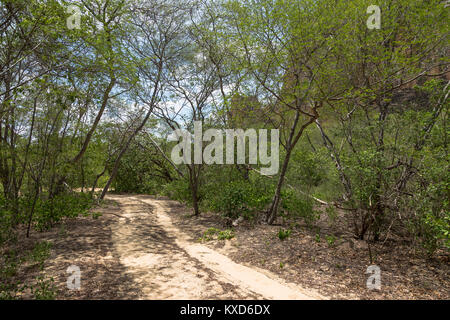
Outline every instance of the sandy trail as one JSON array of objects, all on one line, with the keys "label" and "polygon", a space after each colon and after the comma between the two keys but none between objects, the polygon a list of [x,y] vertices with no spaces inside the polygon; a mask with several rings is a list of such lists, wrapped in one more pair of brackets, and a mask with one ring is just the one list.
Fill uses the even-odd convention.
[{"label": "sandy trail", "polygon": [[131,196],[109,195],[108,198],[119,203],[121,212],[120,216],[112,226],[112,241],[121,263],[125,266],[127,274],[132,277],[140,293],[138,298],[145,299],[323,299],[317,293],[304,290],[293,284],[286,283],[272,274],[262,273],[254,269],[236,263],[227,257],[211,249],[196,242],[173,225],[167,211],[166,201],[143,196]]}]

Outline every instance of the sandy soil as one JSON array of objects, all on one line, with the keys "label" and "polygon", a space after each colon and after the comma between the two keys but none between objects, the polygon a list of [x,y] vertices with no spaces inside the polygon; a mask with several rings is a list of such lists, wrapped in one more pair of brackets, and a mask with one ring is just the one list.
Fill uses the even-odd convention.
[{"label": "sandy soil", "polygon": [[[198,242],[173,224],[168,212],[167,201],[146,196],[111,195],[107,197],[108,204],[94,210],[102,215],[97,219],[85,217],[67,222],[62,233],[54,231],[34,236],[53,242],[52,255],[46,264],[45,272],[48,277],[53,277],[58,290],[58,298],[63,299],[324,299],[314,290],[304,290],[299,286],[285,281],[271,273],[234,262],[227,256]],[[67,290],[66,283],[68,275],[65,270],[71,265],[79,266],[81,271],[81,290]]]},{"label": "sandy soil", "polygon": [[[279,229],[290,227],[280,222],[276,225],[252,224],[244,221],[234,228],[234,238],[226,240],[199,241],[209,228],[226,229],[226,221],[217,214],[203,213],[197,217],[193,217],[190,209],[179,203],[166,198],[138,195],[120,195],[110,194],[102,205],[92,210],[97,219],[90,215],[68,220],[43,233],[33,232],[30,239],[21,239],[21,248],[32,248],[37,241],[47,241],[52,243],[51,256],[46,260],[44,271],[46,278],[52,277],[56,286],[58,299],[450,299],[450,266],[447,254],[441,253],[430,259],[411,252],[410,245],[394,239],[373,246],[374,262],[369,262],[365,242],[355,240],[342,230],[337,230],[335,226],[345,226],[345,220],[331,226],[327,220],[319,221],[315,229],[300,225],[292,229],[291,237],[281,242],[277,235]],[[382,290],[368,290],[366,286],[366,269],[371,263],[381,267]],[[66,271],[70,265],[77,265],[81,271],[81,290],[68,290],[66,283],[69,275]],[[34,269],[26,268],[16,277],[23,283],[30,283],[41,273]],[[337,239],[332,246],[326,239],[331,234]]]},{"label": "sandy soil", "polygon": [[[393,238],[371,245],[373,261],[369,260],[367,242],[360,240],[355,240],[349,230],[347,214],[339,214],[335,223],[330,223],[327,214],[323,213],[313,229],[300,219],[284,222],[280,218],[275,225],[254,224],[249,221],[244,221],[234,228],[235,237],[230,241],[219,240],[215,237],[209,241],[203,241],[202,244],[227,256],[235,262],[263,272],[268,271],[288,282],[297,284],[301,288],[314,290],[330,299],[425,299],[448,300],[450,296],[450,268],[448,252],[440,251],[431,258],[426,257],[423,252],[414,249],[408,241]],[[166,204],[170,206],[169,214],[173,224],[193,238],[198,240],[210,227],[222,230],[229,228],[226,220],[218,214],[205,212],[198,216],[192,216],[192,210],[175,201],[166,200]],[[366,272],[368,266],[375,264],[381,268],[381,290],[369,290],[366,285],[369,276]],[[283,241],[278,238],[279,228],[292,228],[291,236]],[[334,237],[333,243],[329,243],[330,236]]]}]

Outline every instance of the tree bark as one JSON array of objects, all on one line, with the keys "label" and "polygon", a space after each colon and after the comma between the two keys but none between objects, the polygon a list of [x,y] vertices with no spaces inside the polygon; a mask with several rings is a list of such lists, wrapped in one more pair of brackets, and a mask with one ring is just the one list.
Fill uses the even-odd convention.
[{"label": "tree bark", "polygon": [[88,133],[84,141],[81,149],[77,155],[72,159],[72,163],[77,163],[83,156],[86,151],[92,137],[92,136],[96,129],[101,119],[109,99],[110,92],[111,92],[116,82],[116,80],[114,76],[113,76],[110,81],[108,86],[103,95],[102,104],[100,109],[96,117],[92,126],[88,132]]}]

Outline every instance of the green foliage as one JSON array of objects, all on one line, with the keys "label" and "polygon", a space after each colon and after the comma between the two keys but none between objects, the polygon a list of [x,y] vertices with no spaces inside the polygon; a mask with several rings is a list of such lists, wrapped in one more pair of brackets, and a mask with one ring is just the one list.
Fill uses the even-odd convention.
[{"label": "green foliage", "polygon": [[170,183],[164,184],[161,194],[169,197],[172,199],[189,204],[193,203],[192,202],[192,198],[189,186],[189,182],[185,179],[181,179],[179,180],[175,180]]},{"label": "green foliage", "polygon": [[19,272],[25,268],[32,270],[37,267],[38,270],[42,272],[44,268],[44,263],[50,257],[51,243],[44,241],[37,243],[31,250],[18,252],[14,250],[9,250],[4,253],[0,259],[0,300],[9,299],[7,300],[18,299],[29,290],[35,299],[43,299],[47,300],[54,299],[56,295],[56,290],[52,279],[47,279],[42,275],[37,276],[35,280],[36,284],[28,283],[24,284],[17,280],[16,277]]},{"label": "green foliage", "polygon": [[315,241],[318,243],[320,243],[321,242],[321,238],[319,233],[316,233],[315,237]]},{"label": "green foliage", "polygon": [[286,189],[282,191],[281,198],[281,211],[280,215],[285,219],[289,220],[292,219],[301,218],[309,225],[313,225],[315,221],[319,220],[320,213],[314,209],[314,205],[311,199],[309,199],[305,196],[301,195],[290,189]]},{"label": "green foliage", "polygon": [[217,184],[211,187],[208,193],[209,199],[208,203],[211,209],[217,212],[221,212],[226,217],[233,219],[241,216],[251,220],[256,213],[264,209],[271,199],[271,195],[268,191],[269,189],[264,190],[264,186],[262,186],[257,182],[253,183],[249,181],[241,180],[236,180],[223,185]]},{"label": "green foliage", "polygon": [[202,236],[199,240],[202,242],[205,241],[209,241],[213,239],[213,236],[219,232],[220,232],[220,230],[216,228],[210,228],[204,232]]},{"label": "green foliage", "polygon": [[0,264],[0,275],[1,283],[6,283],[8,279],[16,275],[18,267],[24,260],[18,255],[16,251],[12,250],[4,253],[2,256]]},{"label": "green foliage", "polygon": [[410,220],[410,230],[421,243],[429,255],[433,254],[436,250],[442,247],[450,251],[450,210],[448,194],[450,177],[448,166],[438,152],[431,153],[427,151],[424,160],[426,164],[424,171],[425,176],[429,178],[427,186],[404,206],[413,207],[416,214],[414,218]]},{"label": "green foliage", "polygon": [[226,216],[232,218],[236,218],[242,214],[247,213],[249,209],[246,205],[246,200],[249,195],[249,190],[246,185],[236,182],[223,186],[222,193],[218,196],[216,200],[213,204],[213,208],[217,211],[221,212]]},{"label": "green foliage", "polygon": [[15,236],[13,228],[13,214],[9,209],[8,211],[6,200],[2,194],[0,194],[0,246],[4,244],[6,242],[14,239]]},{"label": "green foliage", "polygon": [[52,245],[50,242],[43,241],[38,243],[37,243],[31,252],[27,260],[38,264],[41,271],[44,269],[44,264],[45,260],[49,258]]},{"label": "green foliage", "polygon": [[333,235],[327,235],[326,238],[327,243],[329,247],[333,247],[335,245],[336,237]]},{"label": "green foliage", "polygon": [[34,297],[34,299],[39,300],[54,300],[56,296],[56,288],[54,284],[54,280],[53,278],[47,279],[42,276],[38,276],[36,279],[36,283],[35,285],[31,287],[31,291]]},{"label": "green foliage", "polygon": [[382,170],[386,166],[385,160],[381,152],[374,149],[376,148],[367,147],[366,149],[361,151],[357,157],[350,155],[347,157],[343,157],[343,161],[346,167],[349,176],[351,177],[355,201],[358,201],[359,206],[367,208],[371,206],[372,196],[378,192],[378,175],[383,173]]},{"label": "green foliage", "polygon": [[280,229],[278,233],[278,238],[282,241],[283,241],[288,238],[290,237],[292,230],[288,229],[286,229],[288,230]]},{"label": "green foliage", "polygon": [[332,206],[327,206],[325,210],[326,213],[330,221],[330,224],[333,224],[336,220],[338,216],[337,213],[336,209]]},{"label": "green foliage", "polygon": [[[303,191],[325,201],[333,201],[342,194],[342,187],[335,169],[335,165],[324,148],[320,148],[323,142],[320,139],[319,131],[309,130],[307,139],[301,140],[294,150],[287,175],[287,182],[296,189]],[[311,143],[316,150],[312,151]]]},{"label": "green foliage", "polygon": [[[448,219],[449,205],[448,201],[449,171],[446,118],[448,114],[448,101],[443,99],[445,83],[435,79],[393,96],[385,103],[393,110],[387,109],[384,120],[380,122],[380,109],[356,108],[352,115],[352,123],[342,123],[347,131],[331,130],[331,134],[344,137],[352,143],[343,148],[340,157],[342,161],[342,170],[351,185],[351,196],[346,202],[347,207],[355,208],[352,213],[357,236],[362,237],[369,229],[377,240],[383,232],[392,232],[415,239],[414,243],[421,243],[430,255],[440,248],[448,250],[448,234],[449,228]],[[345,136],[351,130],[351,139]]]},{"label": "green foliage", "polygon": [[292,164],[290,167],[290,172],[289,179],[296,182],[300,186],[307,186],[308,190],[310,188],[316,187],[323,183],[327,175],[327,171],[323,169],[327,161],[322,154],[316,152],[306,151],[304,146],[302,149],[297,149],[297,150],[292,157]]},{"label": "green foliage", "polygon": [[215,228],[210,228],[204,232],[202,236],[199,240],[201,242],[205,242],[213,240],[213,239],[217,238],[217,240],[229,240],[235,237],[234,231],[231,229],[222,230]]},{"label": "green foliage", "polygon": [[96,212],[92,212],[92,217],[93,219],[97,219],[102,216],[102,213]]},{"label": "green foliage", "polygon": [[[89,194],[79,193],[72,193],[70,194],[63,194],[55,196],[53,199],[38,199],[35,208],[34,220],[36,223],[36,229],[42,231],[48,229],[63,218],[75,218],[81,214],[86,214],[92,205],[92,200]],[[31,207],[31,201],[24,203],[28,208]]]},{"label": "green foliage", "polygon": [[218,240],[229,240],[235,237],[233,230],[229,229],[225,229],[227,230],[220,231],[217,235]]},{"label": "green foliage", "polygon": [[[68,30],[66,6],[72,1],[10,0],[1,2],[0,51],[0,274],[0,298],[15,298],[26,287],[14,280],[23,265],[30,264],[42,271],[51,249],[49,242],[37,243],[30,252],[9,250],[30,222],[31,230],[43,231],[83,214],[87,216],[93,200],[88,194],[75,192],[80,187],[103,186],[113,174],[118,156],[127,145],[112,185],[117,192],[162,194],[190,205],[199,202],[201,210],[210,210],[226,216],[227,222],[242,217],[253,222],[267,210],[274,196],[277,176],[264,178],[244,165],[179,165],[183,179],[168,160],[173,143],[167,143],[167,134],[184,121],[189,128],[193,119],[203,119],[206,128],[280,128],[281,146],[288,147],[289,130],[294,126],[293,135],[303,133],[292,152],[281,151],[281,158],[291,155],[282,190],[279,214],[291,229],[279,229],[278,236],[281,241],[288,239],[299,218],[312,227],[320,217],[309,194],[347,209],[339,213],[330,205],[325,210],[330,222],[351,230],[360,239],[409,239],[412,245],[420,244],[429,256],[450,249],[450,172],[448,150],[448,69],[448,12],[442,0],[381,0],[374,4],[372,0],[337,1],[333,0],[249,0],[201,1],[192,6],[169,1],[156,7],[157,14],[145,9],[130,10],[127,1],[77,1],[84,13],[80,29]],[[37,299],[54,299],[52,281],[40,277],[32,291]],[[380,5],[382,14],[381,30],[368,30],[366,8],[373,4]],[[234,238],[233,230],[208,229],[202,236],[203,241]],[[318,106],[318,121],[302,128],[314,106]],[[144,119],[147,123],[137,136],[131,134]],[[336,237],[329,235],[324,237],[330,247],[335,245]],[[149,120],[145,116],[147,109],[154,111]],[[98,219],[101,214],[94,212],[91,218]],[[315,240],[321,241],[318,231]]]}]

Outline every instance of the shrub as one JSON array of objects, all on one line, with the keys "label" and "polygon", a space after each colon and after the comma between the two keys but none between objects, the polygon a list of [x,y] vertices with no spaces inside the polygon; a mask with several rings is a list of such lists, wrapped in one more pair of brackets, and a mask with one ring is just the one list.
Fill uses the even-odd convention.
[{"label": "shrub", "polygon": [[217,237],[217,240],[228,240],[234,238],[235,235],[233,230],[232,229],[220,230],[216,228],[210,228],[204,232],[202,237],[199,239],[201,242],[206,241],[210,241]]},{"label": "shrub", "polygon": [[[74,218],[81,214],[87,213],[92,204],[92,200],[89,194],[81,193],[72,193],[70,194],[62,194],[57,196],[52,199],[38,199],[35,207],[34,220],[36,223],[36,229],[41,231],[46,230],[65,217]],[[31,208],[31,200],[29,200],[27,206]]]},{"label": "shrub", "polygon": [[229,229],[225,229],[227,230],[220,231],[217,236],[218,240],[229,240],[235,237],[233,230]]},{"label": "shrub", "polygon": [[261,210],[270,202],[271,198],[270,193],[258,187],[258,184],[252,184],[247,181],[238,180],[220,186],[216,186],[215,192],[210,192],[209,194],[212,199],[209,204],[212,210],[216,212],[221,212],[226,217],[233,219],[235,219],[241,216],[247,219],[252,219],[255,213]]},{"label": "shrub", "polygon": [[308,225],[312,225],[316,221],[319,219],[319,212],[315,211],[313,202],[309,199],[304,196],[298,194],[293,190],[287,189],[282,191],[281,196],[281,212],[280,214],[283,218],[288,220],[298,218],[302,218]]},{"label": "shrub", "polygon": [[184,203],[191,204],[192,202],[191,194],[188,181],[184,179],[180,180],[175,180],[170,183],[165,184],[162,189],[161,194],[167,196],[174,200],[176,200]]}]

